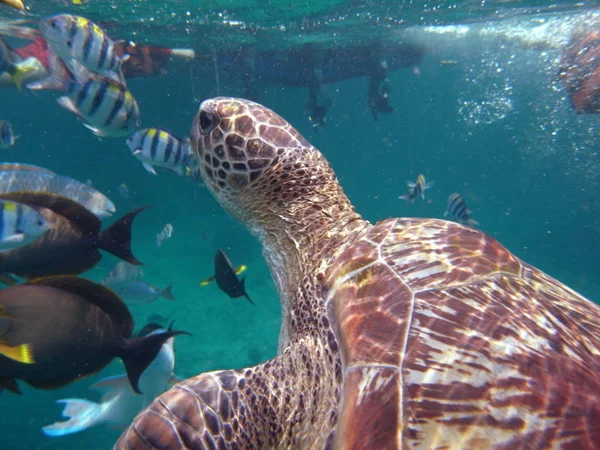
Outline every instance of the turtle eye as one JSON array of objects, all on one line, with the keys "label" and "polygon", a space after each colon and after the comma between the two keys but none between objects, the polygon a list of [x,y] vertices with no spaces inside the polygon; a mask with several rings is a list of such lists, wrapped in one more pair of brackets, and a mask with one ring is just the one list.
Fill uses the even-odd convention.
[{"label": "turtle eye", "polygon": [[216,116],[212,112],[205,110],[201,110],[199,117],[199,121],[200,133],[204,135],[208,134],[211,131],[216,127],[217,123]]}]

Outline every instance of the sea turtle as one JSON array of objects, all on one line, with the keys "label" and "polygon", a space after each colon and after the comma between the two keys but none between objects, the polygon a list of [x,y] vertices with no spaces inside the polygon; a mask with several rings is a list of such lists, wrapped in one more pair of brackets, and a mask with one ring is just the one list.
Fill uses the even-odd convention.
[{"label": "sea turtle", "polygon": [[485,233],[447,221],[432,219],[388,219],[372,225],[357,214],[323,155],[276,113],[254,102],[231,98],[216,98],[202,102],[191,132],[191,142],[208,189],[231,215],[245,223],[261,242],[281,300],[283,316],[278,357],[252,368],[205,373],[181,382],[142,411],[117,442],[114,449],[320,449],[585,449],[600,448],[600,307],[516,257]]}]

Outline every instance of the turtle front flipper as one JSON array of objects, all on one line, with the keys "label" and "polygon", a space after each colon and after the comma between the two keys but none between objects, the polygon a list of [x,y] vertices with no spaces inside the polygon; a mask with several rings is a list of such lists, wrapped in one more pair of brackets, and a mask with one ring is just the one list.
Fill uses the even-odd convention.
[{"label": "turtle front flipper", "polygon": [[112,450],[180,450],[277,448],[318,449],[324,448],[328,436],[335,425],[339,385],[332,367],[325,359],[316,356],[327,354],[321,341],[308,338],[297,342],[271,361],[248,369],[212,372],[199,375],[181,382],[159,397],[138,415],[116,444]]},{"label": "turtle front flipper", "polygon": [[239,388],[244,386],[244,373],[237,371],[220,371],[205,374],[183,381],[158,398],[146,409],[140,413],[114,446],[114,450],[171,450],[225,448],[251,448],[250,434],[240,433],[242,424],[246,422],[245,407],[239,405]]}]

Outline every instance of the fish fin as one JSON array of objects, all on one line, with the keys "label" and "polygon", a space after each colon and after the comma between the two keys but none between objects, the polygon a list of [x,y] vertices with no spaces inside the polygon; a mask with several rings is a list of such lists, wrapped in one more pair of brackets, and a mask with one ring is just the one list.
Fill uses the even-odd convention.
[{"label": "fish fin", "polygon": [[409,181],[405,182],[407,183],[408,187],[412,189],[413,188],[416,186],[416,183]]},{"label": "fish fin", "polygon": [[212,282],[215,278],[215,276],[211,276],[206,279],[200,282],[200,286],[206,286]]},{"label": "fish fin", "polygon": [[105,378],[93,384],[90,388],[92,390],[106,395],[109,391],[113,391],[117,389],[129,388],[129,383],[127,375],[123,374]]},{"label": "fish fin", "polygon": [[33,279],[26,282],[26,285],[48,286],[74,294],[84,299],[100,308],[120,325],[130,322],[132,320],[131,315],[127,307],[124,303],[113,291],[102,285],[86,279],[74,276],[61,275]]},{"label": "fish fin", "polygon": [[138,332],[137,337],[143,337],[157,330],[164,329],[164,327],[158,324],[154,323],[148,323]]},{"label": "fish fin", "polygon": [[435,181],[429,181],[425,183],[424,188],[424,189],[428,189],[432,188],[435,184]]},{"label": "fish fin", "polygon": [[119,219],[108,228],[99,234],[98,247],[132,264],[138,265],[142,264],[135,257],[131,251],[131,247],[132,227],[133,221],[138,214],[151,206],[144,206],[133,211],[125,215]]},{"label": "fish fin", "polygon": [[174,374],[171,374],[167,383],[169,387],[170,386],[171,387],[180,382],[186,380],[182,377],[180,377]]},{"label": "fish fin", "polygon": [[139,387],[139,379],[148,366],[153,362],[161,349],[163,344],[170,338],[180,334],[185,334],[185,332],[177,331],[164,331],[166,332],[149,335],[144,337],[124,340],[124,345],[122,359],[125,365],[128,378],[132,388],[136,393],[141,394]]},{"label": "fish fin", "polygon": [[472,226],[470,227],[474,227],[480,224],[479,223],[479,222],[471,218],[468,218],[466,221],[467,225]]},{"label": "fish fin", "polygon": [[17,233],[10,236],[5,237],[1,240],[6,243],[15,244],[23,242],[25,238],[25,234],[23,233]]},{"label": "fish fin", "polygon": [[181,166],[177,166],[175,167],[167,167],[167,169],[176,174],[180,176],[183,176],[184,174],[184,168]]},{"label": "fish fin", "polygon": [[87,209],[78,203],[68,198],[55,194],[44,192],[22,191],[13,192],[0,194],[0,199],[12,201],[34,207],[48,208],[55,213],[67,218],[79,228],[87,233],[95,234],[100,231],[101,223],[97,216]]},{"label": "fish fin", "polygon": [[57,103],[62,107],[66,109],[81,118],[81,114],[79,110],[75,104],[72,99],[67,96],[62,96],[57,99]]},{"label": "fish fin", "polygon": [[59,404],[64,404],[65,406],[62,413],[62,417],[70,419],[62,422],[56,422],[53,424],[42,428],[43,433],[47,436],[54,437],[62,436],[79,432],[87,429],[103,421],[105,415],[107,410],[99,404],[83,399],[64,399],[56,401]]},{"label": "fish fin", "polygon": [[18,90],[21,91],[23,84],[23,80],[28,74],[34,70],[34,68],[29,66],[23,65],[14,65],[15,69],[10,75],[11,78],[15,84]]},{"label": "fish fin", "polygon": [[95,135],[99,137],[111,137],[111,135],[103,130],[99,128],[94,127],[86,123],[83,123],[83,126],[90,130]]},{"label": "fish fin", "polygon": [[122,73],[119,68],[119,70],[115,71],[107,71],[102,73],[103,75],[112,80],[118,83],[125,85],[125,80]]},{"label": "fish fin", "polygon": [[[26,87],[31,90],[56,90],[65,92],[69,84],[75,82],[73,75],[69,70],[63,60],[54,52],[49,49],[48,58],[48,70],[49,75],[41,80],[27,83]],[[28,58],[18,65],[25,65],[29,64],[34,70],[45,69],[37,58]],[[36,69],[36,66],[42,66]]]},{"label": "fish fin", "polygon": [[15,277],[14,275],[7,273],[0,273],[0,282],[1,282],[9,286],[12,286],[18,283],[18,281]]},{"label": "fish fin", "polygon": [[4,389],[6,389],[18,395],[22,395],[19,387],[15,379],[10,377],[0,377],[0,392]]},{"label": "fish fin", "polygon": [[0,354],[10,359],[18,362],[24,364],[34,364],[35,362],[34,355],[30,344],[22,344],[14,346],[10,346],[4,341],[0,341]]},{"label": "fish fin", "polygon": [[402,195],[404,196],[399,196],[398,199],[404,200],[410,202],[410,195]]},{"label": "fish fin", "polygon": [[241,287],[242,287],[244,297],[254,306],[256,306],[255,304],[246,291],[245,282],[245,277],[242,277],[240,280]]},{"label": "fish fin", "polygon": [[154,175],[158,175],[153,167],[153,166],[146,162],[142,162],[143,167],[150,173]]},{"label": "fish fin", "polygon": [[160,296],[169,300],[174,301],[175,301],[175,299],[172,293],[172,286],[171,284],[169,285],[161,291]]},{"label": "fish fin", "polygon": [[240,265],[240,266],[234,269],[236,275],[240,275],[246,271],[247,267],[246,265]]}]

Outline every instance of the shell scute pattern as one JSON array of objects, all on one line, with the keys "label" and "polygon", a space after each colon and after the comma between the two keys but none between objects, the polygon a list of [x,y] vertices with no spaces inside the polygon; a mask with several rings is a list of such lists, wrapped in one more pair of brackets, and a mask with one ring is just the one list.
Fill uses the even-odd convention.
[{"label": "shell scute pattern", "polygon": [[[596,318],[599,308],[541,272],[520,261],[493,239],[479,232],[438,220],[393,219],[380,223],[341,254],[333,264],[325,284],[331,287],[328,297],[335,319],[345,369],[343,396],[338,441],[344,439],[345,448],[360,448],[365,445],[363,435],[382,437],[378,422],[363,417],[386,419],[397,417],[396,432],[373,448],[524,448],[599,448],[600,440],[600,380],[596,375],[600,370],[600,327],[594,319],[586,319],[591,307]],[[376,407],[384,390],[399,400],[394,411],[393,404]]]},{"label": "shell scute pattern", "polygon": [[469,282],[500,272],[504,272],[519,276],[521,271],[521,262],[494,239],[475,230],[466,229],[455,223],[431,219],[391,219],[387,221],[393,224],[386,245],[380,247],[381,259],[390,263],[401,278],[415,291]]}]

